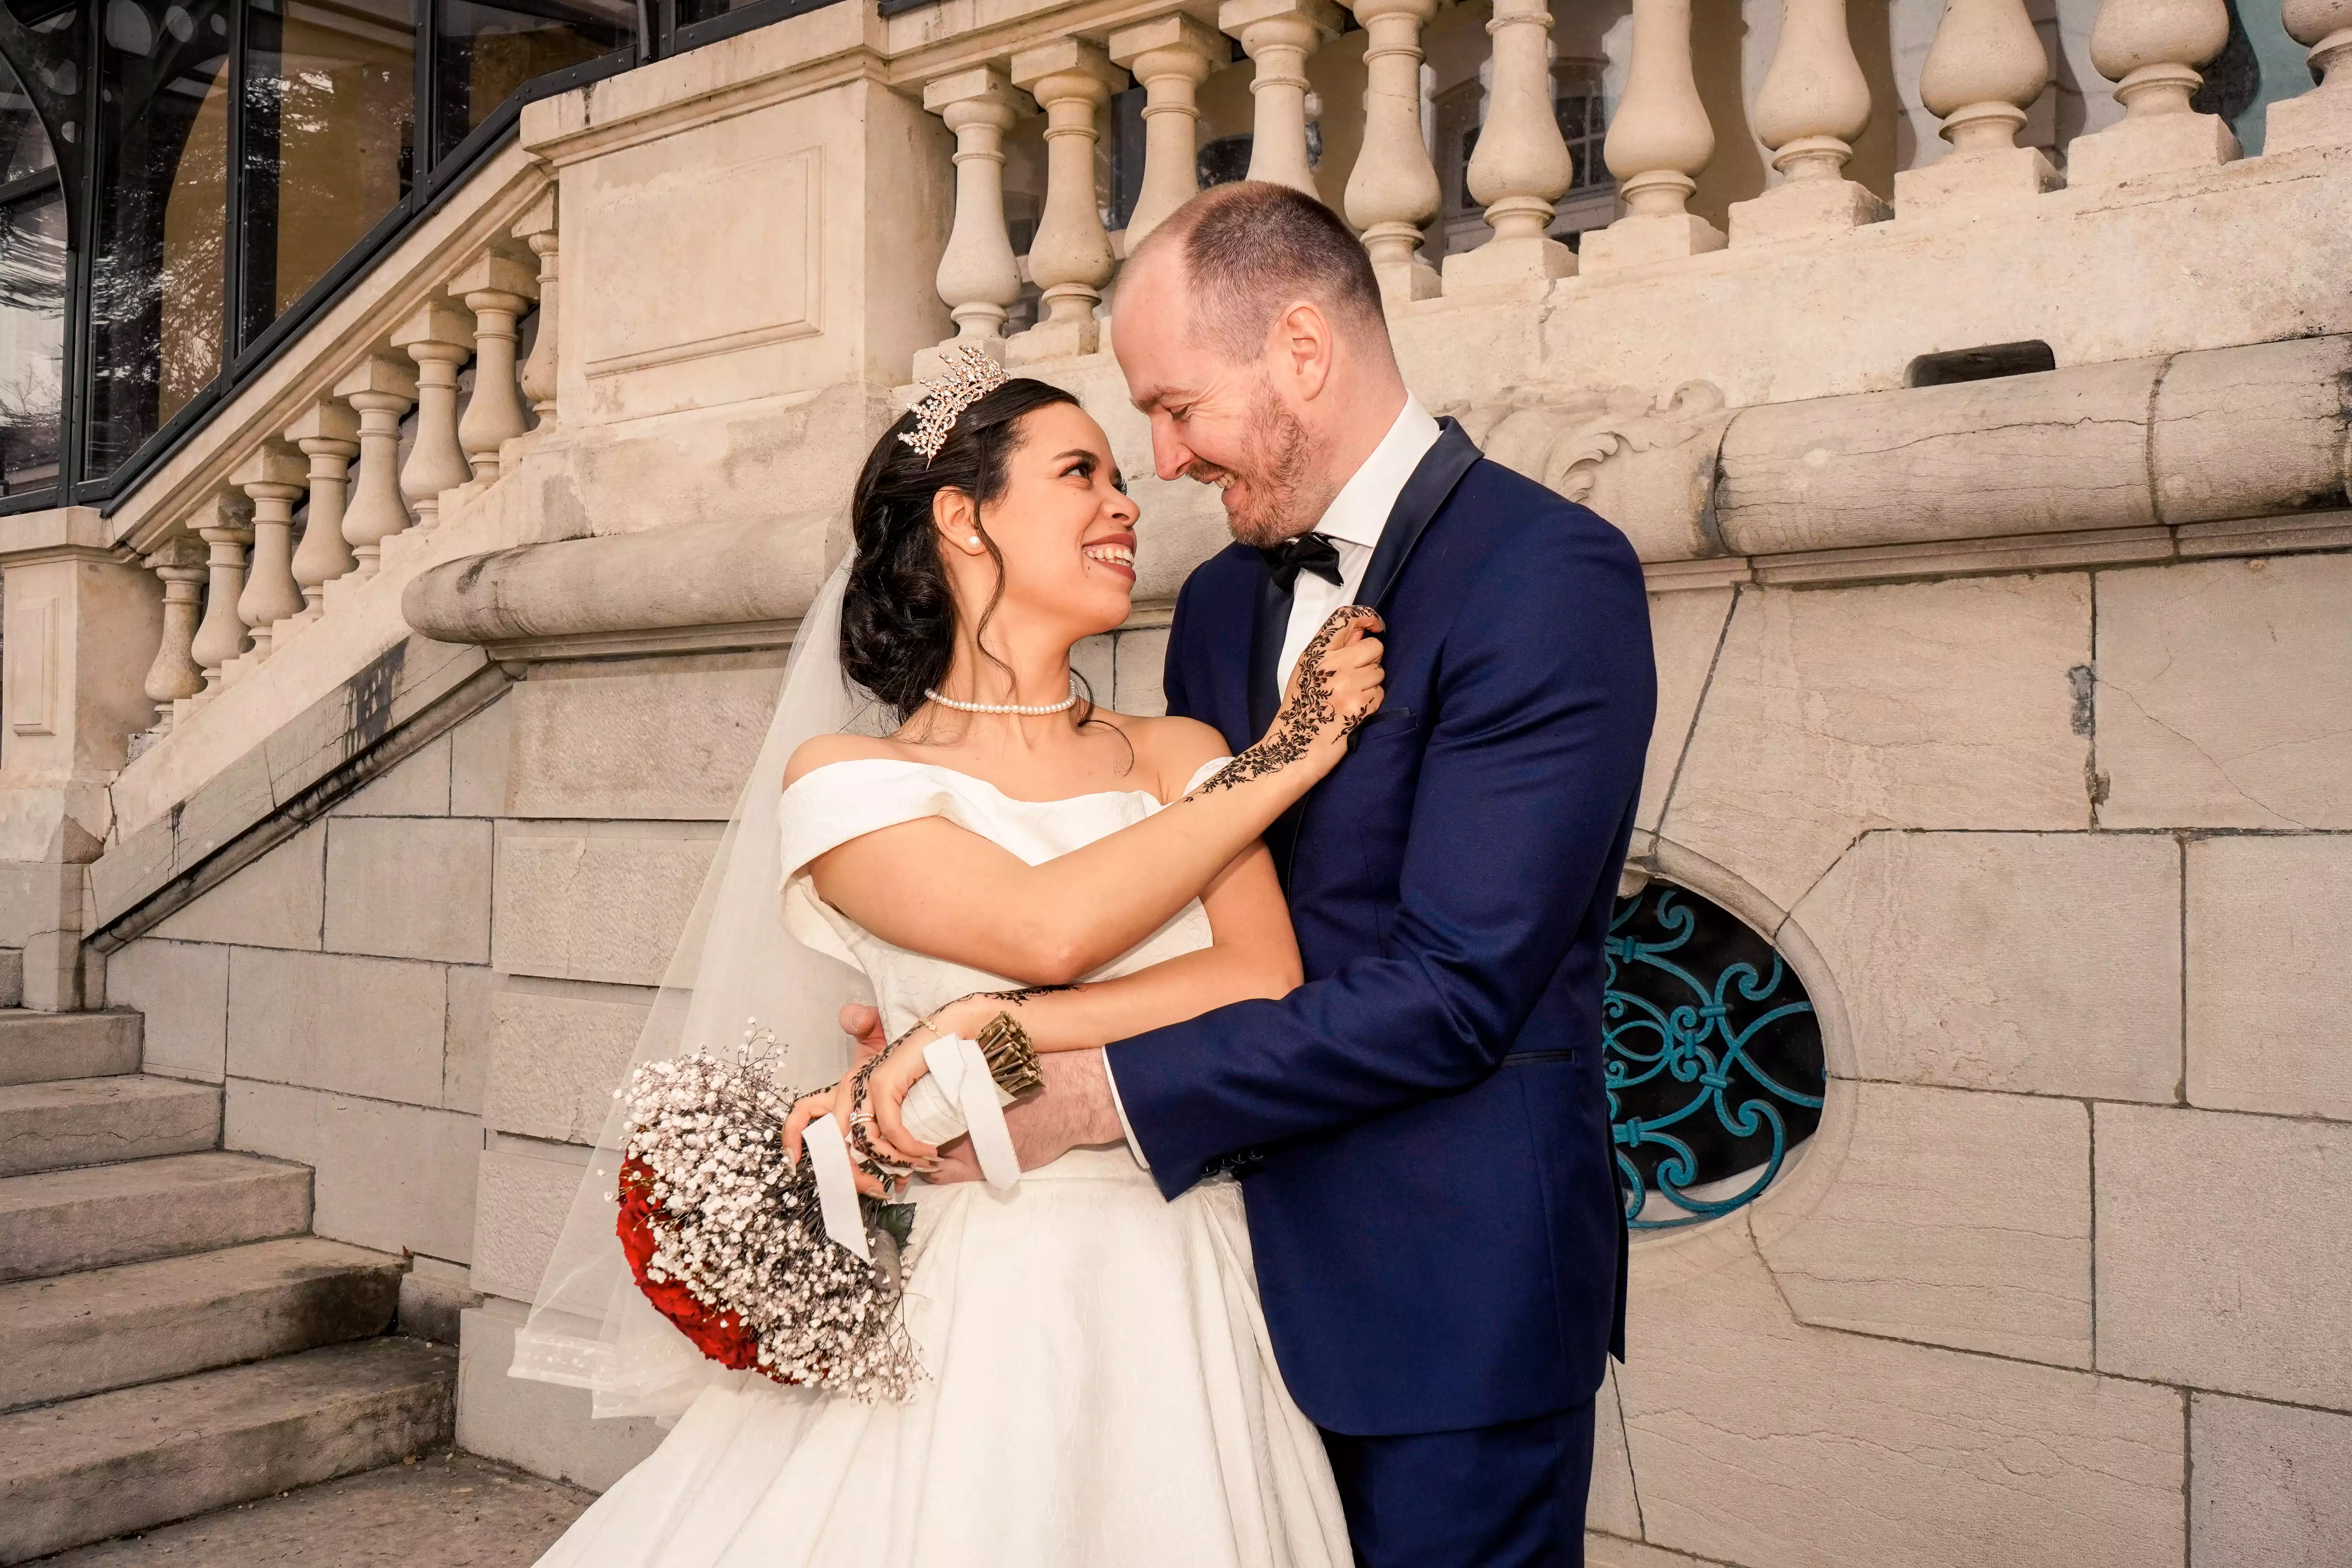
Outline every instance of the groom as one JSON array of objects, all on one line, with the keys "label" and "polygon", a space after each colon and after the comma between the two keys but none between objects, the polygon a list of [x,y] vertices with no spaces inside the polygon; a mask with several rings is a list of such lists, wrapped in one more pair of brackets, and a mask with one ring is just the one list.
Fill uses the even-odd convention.
[{"label": "groom", "polygon": [[1124,1135],[1171,1200],[1211,1173],[1239,1172],[1276,1356],[1296,1402],[1324,1431],[1359,1560],[1376,1568],[1580,1564],[1596,1394],[1609,1351],[1621,1352],[1626,1244],[1602,1079],[1603,950],[1654,712],[1654,668],[1642,572],[1626,539],[1599,517],[1484,458],[1456,425],[1433,418],[1403,386],[1364,248],[1328,208],[1284,185],[1245,182],[1204,192],[1157,227],[1126,264],[1112,338],[1135,405],[1150,417],[1157,473],[1218,485],[1235,542],[1191,574],[1176,607],[1164,674],[1169,711],[1210,722],[1237,752],[1265,732],[1298,651],[1334,607],[1368,604],[1385,618],[1386,700],[1339,767],[1267,835],[1297,931],[1307,983],[1280,1001],[1244,1002],[1095,1052],[1050,1057],[1049,1089],[1012,1118],[1025,1165]]}]

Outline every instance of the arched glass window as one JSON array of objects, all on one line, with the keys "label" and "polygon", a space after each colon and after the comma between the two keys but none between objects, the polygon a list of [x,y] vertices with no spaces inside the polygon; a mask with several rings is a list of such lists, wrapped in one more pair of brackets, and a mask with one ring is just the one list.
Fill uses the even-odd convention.
[{"label": "arched glass window", "polygon": [[1767,941],[1720,906],[1671,883],[1654,881],[1617,905],[1608,944],[1603,1015],[1605,1075],[1618,1167],[1630,1224],[1636,1229],[1672,1229],[1731,1212],[1762,1194],[1819,1123],[1826,1081],[1819,1019],[1800,982]]},{"label": "arched glass window", "polygon": [[46,490],[55,484],[58,465],[64,382],[63,360],[68,277],[66,209],[55,152],[26,85],[5,62],[0,62],[0,497]]}]

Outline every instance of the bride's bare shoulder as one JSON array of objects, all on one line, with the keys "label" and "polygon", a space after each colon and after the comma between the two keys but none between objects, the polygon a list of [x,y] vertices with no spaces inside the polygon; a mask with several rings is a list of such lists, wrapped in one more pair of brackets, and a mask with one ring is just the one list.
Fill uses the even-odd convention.
[{"label": "bride's bare shoulder", "polygon": [[904,760],[904,748],[891,740],[848,733],[828,733],[812,737],[797,747],[788,761],[782,782],[786,789],[814,771],[836,763],[868,760]]},{"label": "bride's bare shoulder", "polygon": [[1120,715],[1120,724],[1137,749],[1139,763],[1155,781],[1155,793],[1165,802],[1183,793],[1193,776],[1205,763],[1229,755],[1231,749],[1218,731],[1201,721],[1178,716],[1142,718]]}]

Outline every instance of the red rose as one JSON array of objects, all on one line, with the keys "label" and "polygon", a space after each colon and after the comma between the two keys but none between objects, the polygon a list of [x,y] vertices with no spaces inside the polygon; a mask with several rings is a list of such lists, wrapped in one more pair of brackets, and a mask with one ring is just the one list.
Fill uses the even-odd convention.
[{"label": "red rose", "polygon": [[642,1161],[631,1156],[624,1161],[619,1185],[619,1218],[616,1229],[635,1280],[648,1300],[709,1358],[733,1370],[758,1370],[757,1340],[738,1318],[731,1324],[674,1279],[656,1282],[648,1278],[648,1268],[656,1247],[659,1213],[652,1199],[653,1173]]}]

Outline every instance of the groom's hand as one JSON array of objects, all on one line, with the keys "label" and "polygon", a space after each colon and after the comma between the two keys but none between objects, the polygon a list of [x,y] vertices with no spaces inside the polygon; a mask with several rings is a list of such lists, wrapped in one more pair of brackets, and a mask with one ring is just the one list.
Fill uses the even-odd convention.
[{"label": "groom's hand", "polygon": [[[1122,1143],[1125,1134],[1112,1100],[1101,1050],[1046,1052],[1038,1057],[1045,1088],[1005,1109],[1005,1120],[1019,1163],[1024,1171],[1039,1168],[1077,1147]],[[976,1180],[982,1175],[967,1139],[961,1139],[940,1149],[940,1168],[928,1174],[933,1183]]]}]

